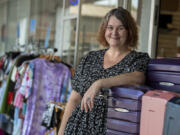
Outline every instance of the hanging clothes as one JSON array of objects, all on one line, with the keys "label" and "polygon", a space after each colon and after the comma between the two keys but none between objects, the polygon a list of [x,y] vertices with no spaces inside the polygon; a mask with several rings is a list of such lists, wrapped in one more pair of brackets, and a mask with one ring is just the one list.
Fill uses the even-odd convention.
[{"label": "hanging clothes", "polygon": [[30,64],[32,64],[34,68],[33,75],[33,79],[32,88],[29,96],[27,100],[27,107],[24,122],[23,124],[22,135],[44,135],[45,131],[46,131],[45,127],[41,126],[42,119],[42,115],[45,110],[46,104],[47,103],[51,101],[55,102],[59,102],[61,98],[61,94],[62,92],[63,86],[70,87],[66,89],[72,89],[70,84],[69,82],[71,79],[71,73],[68,67],[65,65],[61,63],[53,63],[45,59],[42,59],[38,58],[31,61]]},{"label": "hanging clothes", "polygon": [[[13,56],[14,60],[13,61],[9,60],[5,60],[1,66],[6,75],[8,75],[6,79],[2,83],[1,88],[0,86],[1,91],[0,98],[0,114],[6,114],[1,116],[4,120],[8,115],[10,122],[2,123],[0,118],[0,128],[2,127],[3,131],[10,134],[15,135],[22,135],[22,134],[26,135],[30,134],[37,135],[45,134],[44,133],[46,129],[42,125],[41,127],[42,113],[44,110],[46,103],[51,101],[56,102],[66,102],[69,97],[72,90],[71,84],[71,80],[72,68],[71,68],[62,62],[60,63],[55,63],[61,59],[52,58],[51,62],[45,59],[41,59],[37,56],[25,54],[21,54],[21,55],[17,57]],[[20,74],[18,73],[21,73],[22,80],[17,79]],[[25,68],[24,64],[28,64],[29,65]],[[14,126],[12,120],[14,118]],[[3,125],[8,124],[8,127]],[[27,110],[26,108],[26,104],[27,102]],[[21,113],[23,114],[21,117]]]},{"label": "hanging clothes", "polygon": [[[5,62],[2,66],[7,68],[3,68],[3,70],[7,76],[4,80],[1,88],[0,105],[0,114],[3,114],[2,117],[6,118],[7,115],[9,118],[9,120],[6,124],[1,118],[0,121],[0,128],[4,130],[3,131],[7,133],[12,134],[13,128],[13,121],[12,121],[14,118],[14,109],[13,102],[15,90],[14,88],[15,88],[16,79],[12,79],[14,78],[13,76],[15,75],[16,77],[16,69],[26,60],[30,60],[37,57],[38,56],[24,54],[18,55],[10,55],[12,59],[13,58],[15,59],[11,60],[5,60]],[[8,62],[12,62],[10,67],[8,63]]]},{"label": "hanging clothes", "polygon": [[[1,100],[2,102],[0,104],[0,113],[4,113],[8,114],[12,111],[9,111],[12,109],[11,104],[11,103],[12,102],[7,100],[11,100],[14,98],[12,97],[14,93],[12,92],[14,92],[15,82],[11,79],[14,68],[16,68],[20,66],[24,61],[33,59],[37,57],[38,56],[30,55],[25,54],[27,55],[22,55],[18,56],[14,61],[16,62],[12,62],[15,64],[11,64],[12,66],[10,68],[7,81],[6,84],[6,88],[4,90],[4,94]],[[12,117],[14,113],[11,113],[13,114],[10,114]],[[10,104],[8,104],[9,102]]]}]

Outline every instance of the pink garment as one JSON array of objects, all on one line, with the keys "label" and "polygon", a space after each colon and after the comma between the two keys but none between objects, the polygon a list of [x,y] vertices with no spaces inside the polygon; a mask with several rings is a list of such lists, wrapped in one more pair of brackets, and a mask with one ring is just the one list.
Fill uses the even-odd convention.
[{"label": "pink garment", "polygon": [[33,69],[30,64],[29,66],[28,64],[28,66],[23,76],[22,82],[20,87],[19,90],[21,94],[25,96],[25,98],[29,98],[28,97],[30,93],[30,90],[32,86],[33,76]]},{"label": "pink garment", "polygon": [[17,90],[14,102],[14,106],[21,108],[22,108],[23,102],[23,95],[18,91]]}]

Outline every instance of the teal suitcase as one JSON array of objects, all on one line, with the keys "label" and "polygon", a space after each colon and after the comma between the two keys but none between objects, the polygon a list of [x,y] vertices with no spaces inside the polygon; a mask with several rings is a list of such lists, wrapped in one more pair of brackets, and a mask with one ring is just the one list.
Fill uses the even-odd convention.
[{"label": "teal suitcase", "polygon": [[166,106],[165,118],[163,131],[163,135],[180,135],[180,97],[175,97],[170,100],[168,102]]}]

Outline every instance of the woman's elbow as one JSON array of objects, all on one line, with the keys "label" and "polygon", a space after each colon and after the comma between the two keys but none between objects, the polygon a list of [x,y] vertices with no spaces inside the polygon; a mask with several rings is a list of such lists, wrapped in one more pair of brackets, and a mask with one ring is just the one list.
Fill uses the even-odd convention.
[{"label": "woman's elbow", "polygon": [[73,104],[79,104],[80,103],[82,98],[80,94],[73,90],[71,93],[70,98],[69,96],[69,101],[67,101]]},{"label": "woman's elbow", "polygon": [[146,78],[144,73],[140,72],[139,71],[136,75],[135,80],[135,85],[144,85],[145,84],[145,80]]}]

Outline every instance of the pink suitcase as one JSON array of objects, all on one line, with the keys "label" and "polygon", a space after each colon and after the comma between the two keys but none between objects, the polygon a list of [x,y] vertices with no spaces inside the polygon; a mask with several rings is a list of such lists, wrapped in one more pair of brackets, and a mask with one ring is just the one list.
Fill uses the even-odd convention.
[{"label": "pink suitcase", "polygon": [[165,115],[166,105],[169,100],[175,96],[176,96],[176,93],[165,91],[153,90],[155,91],[148,91],[144,96],[143,94],[142,101],[141,119],[140,122],[140,135],[163,135],[164,117]]}]

